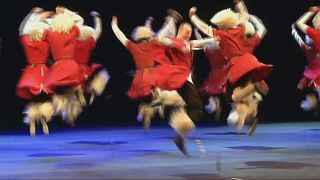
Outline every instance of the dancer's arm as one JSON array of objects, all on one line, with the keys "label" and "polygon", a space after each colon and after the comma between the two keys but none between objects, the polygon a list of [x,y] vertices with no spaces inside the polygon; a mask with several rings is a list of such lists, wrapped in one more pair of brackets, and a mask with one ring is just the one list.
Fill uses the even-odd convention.
[{"label": "dancer's arm", "polygon": [[241,22],[245,22],[245,21],[249,20],[249,13],[247,8],[243,0],[234,0],[235,7],[236,13],[237,11],[240,15],[240,20]]},{"label": "dancer's arm", "polygon": [[305,45],[305,43],[299,35],[296,29],[295,30],[295,26],[293,23],[291,27],[292,31],[292,35],[297,43],[298,43],[301,48],[303,45]]},{"label": "dancer's arm", "polygon": [[42,8],[36,7],[32,9],[29,13],[23,20],[20,24],[19,27],[19,36],[20,36],[27,33],[30,29],[31,28],[30,26],[31,22],[33,22],[37,20],[40,20],[40,16],[38,16],[38,13],[42,12],[43,10]]},{"label": "dancer's arm", "polygon": [[207,24],[199,18],[196,14],[197,9],[196,7],[192,7],[189,11],[189,16],[191,20],[192,23],[201,31],[205,34],[209,36],[209,37],[213,37],[212,27]]},{"label": "dancer's arm", "polygon": [[119,40],[123,45],[127,47],[127,42],[129,41],[124,34],[119,28],[118,25],[118,21],[116,16],[113,16],[112,19],[111,26],[114,33]]},{"label": "dancer's arm", "polygon": [[306,33],[308,32],[306,32],[309,27],[306,23],[318,10],[319,12],[319,8],[317,7],[310,7],[308,11],[309,12],[304,13],[296,22],[297,27],[303,32]]},{"label": "dancer's arm", "polygon": [[252,15],[249,15],[249,19],[251,23],[255,26],[256,32],[256,33],[260,39],[263,39],[265,35],[267,32],[266,28],[260,19],[259,20],[256,16]]},{"label": "dancer's arm", "polygon": [[81,27],[83,25],[84,21],[84,20],[81,16],[74,12],[65,8],[64,11],[64,13],[70,15],[74,20],[75,24],[79,27]]},{"label": "dancer's arm", "polygon": [[192,47],[193,50],[198,50],[199,48],[203,49],[204,47],[208,46],[213,49],[220,49],[220,42],[218,38],[214,37],[210,38],[206,38],[197,40],[192,40],[191,42],[193,46]]},{"label": "dancer's arm", "polygon": [[102,24],[100,16],[98,12],[92,11],[91,10],[90,15],[94,17],[93,19],[94,21],[94,27],[95,31],[92,36],[96,42],[98,40],[101,34],[102,30]]}]

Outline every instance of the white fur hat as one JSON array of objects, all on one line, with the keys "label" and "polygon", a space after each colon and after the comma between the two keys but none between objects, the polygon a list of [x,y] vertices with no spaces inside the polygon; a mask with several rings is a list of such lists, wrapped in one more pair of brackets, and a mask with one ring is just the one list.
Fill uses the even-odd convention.
[{"label": "white fur hat", "polygon": [[233,11],[229,8],[227,9],[222,10],[214,15],[211,19],[211,23],[215,24],[218,28],[222,30],[226,30],[231,28],[239,24],[240,20],[239,19],[239,15]]},{"label": "white fur hat", "polygon": [[142,39],[146,39],[151,38],[154,34],[154,33],[150,28],[143,26],[139,26],[135,28],[132,34],[132,36],[133,40],[138,41]]}]

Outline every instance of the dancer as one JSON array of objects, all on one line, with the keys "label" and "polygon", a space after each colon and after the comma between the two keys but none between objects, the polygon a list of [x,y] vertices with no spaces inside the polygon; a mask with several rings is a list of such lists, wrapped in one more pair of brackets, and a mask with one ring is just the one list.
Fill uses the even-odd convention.
[{"label": "dancer", "polygon": [[[218,29],[213,28],[205,23],[195,14],[197,9],[194,7],[190,9],[189,15],[192,21],[202,32],[211,37],[214,35],[220,37],[221,52],[227,61],[230,68],[228,80],[234,90],[232,97],[233,101],[237,101],[238,97],[244,98],[248,95],[246,91],[242,92],[243,91],[234,91],[238,87],[244,90],[253,90],[249,92],[249,94],[253,93],[255,89],[245,88],[252,82],[254,83],[262,81],[270,75],[272,69],[272,65],[267,65],[259,62],[252,54],[245,51],[243,47],[244,42],[243,38],[245,30],[244,26],[240,23],[239,16],[230,9],[226,9],[219,12],[215,14],[211,20],[212,23],[218,27]],[[246,118],[240,118],[236,116],[230,116],[229,120],[230,119],[237,122],[238,129],[240,132],[244,124]],[[246,114],[242,114],[244,117],[246,117]]]},{"label": "dancer", "polygon": [[49,47],[48,43],[43,40],[43,32],[50,27],[44,21],[45,19],[52,15],[52,12],[46,12],[41,8],[37,7],[32,9],[30,13],[26,16],[20,25],[19,29],[20,41],[25,53],[28,65],[25,67],[24,71],[17,84],[16,89],[16,94],[21,98],[29,101],[29,102],[24,111],[25,117],[24,122],[29,124],[30,130],[30,135],[35,136],[36,132],[36,128],[35,126],[36,122],[40,122],[42,125],[44,134],[47,135],[49,134],[49,129],[46,123],[50,121],[53,114],[53,106],[48,95],[48,91],[44,87],[44,82],[46,77],[48,73],[48,68],[46,65],[48,59]]},{"label": "dancer", "polygon": [[81,90],[79,75],[80,71],[79,67],[75,60],[74,55],[76,43],[76,39],[78,38],[80,33],[79,29],[82,25],[83,21],[82,17],[71,11],[63,7],[59,6],[56,9],[56,16],[52,20],[52,26],[51,30],[45,30],[44,37],[50,46],[51,53],[55,62],[51,67],[46,80],[44,86],[50,94],[54,94],[52,99],[55,109],[55,114],[57,115],[61,114],[62,110],[66,108],[67,103],[72,95],[76,93],[80,103],[83,107],[86,103],[86,102],[83,96],[82,89]]},{"label": "dancer", "polygon": [[[94,28],[84,25],[80,27],[80,35],[76,41],[75,56],[74,54],[75,61],[79,64],[80,68],[80,80],[83,90],[85,94],[90,96],[89,104],[92,104],[95,96],[101,95],[104,90],[107,83],[110,77],[108,73],[101,64],[93,64],[89,67],[89,62],[92,51],[96,46],[96,42],[97,42],[101,34],[102,29],[101,20],[98,12],[93,11],[89,14],[93,17],[94,23]],[[74,94],[68,99],[70,99],[69,103],[66,107],[63,112],[64,117],[69,124],[73,124],[77,117],[82,111],[82,107],[75,94]]]},{"label": "dancer", "polygon": [[320,58],[318,57],[312,41],[307,34],[304,42],[297,32],[297,31],[294,24],[291,26],[292,30],[292,35],[298,44],[301,49],[305,54],[307,62],[308,62],[308,66],[304,71],[301,79],[298,85],[298,88],[307,92],[306,99],[301,102],[300,106],[303,110],[308,111],[312,111],[316,112],[317,111],[318,99],[316,94],[319,93],[320,79]]},{"label": "dancer", "polygon": [[[310,7],[308,10],[308,12],[304,13],[296,22],[297,27],[304,33],[308,35],[312,40],[314,43],[315,48],[318,54],[320,51],[320,15],[319,10],[320,12],[320,7],[313,6],[315,7]],[[312,21],[313,27],[310,26],[305,23],[313,16],[315,16],[314,17]]]}]

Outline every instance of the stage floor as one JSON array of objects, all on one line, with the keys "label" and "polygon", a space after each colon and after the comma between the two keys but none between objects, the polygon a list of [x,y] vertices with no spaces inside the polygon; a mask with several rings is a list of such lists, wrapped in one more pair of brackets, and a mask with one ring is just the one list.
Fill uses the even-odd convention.
[{"label": "stage floor", "polygon": [[145,135],[142,127],[127,128],[123,127],[98,129],[75,129],[55,131],[53,129],[49,136],[43,136],[39,128],[37,137],[29,137],[28,132],[18,133],[0,133],[0,179],[29,179],[33,178],[50,179],[235,179],[320,179],[320,122],[307,122],[305,123],[287,123],[259,124],[254,135],[237,134],[233,128],[226,126],[200,127],[190,135],[186,142],[187,149],[191,157],[184,156],[176,147],[172,140],[174,133],[170,127],[154,127]]}]

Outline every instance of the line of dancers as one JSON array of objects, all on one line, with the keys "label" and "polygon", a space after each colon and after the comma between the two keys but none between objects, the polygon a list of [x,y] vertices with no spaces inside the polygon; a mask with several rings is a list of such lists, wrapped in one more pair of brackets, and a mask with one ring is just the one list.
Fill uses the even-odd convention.
[{"label": "line of dancers", "polygon": [[[273,65],[261,63],[254,54],[254,50],[261,42],[267,32],[262,20],[249,13],[243,0],[234,0],[234,10],[228,8],[215,13],[210,20],[210,24],[206,23],[198,16],[196,7],[191,7],[188,14],[192,24],[185,22],[179,12],[169,8],[162,27],[155,32],[152,28],[153,17],[148,17],[143,25],[137,26],[133,31],[130,39],[120,30],[117,16],[112,16],[111,27],[116,37],[132,56],[135,66],[135,74],[127,95],[131,99],[139,102],[137,120],[143,122],[145,133],[149,131],[153,118],[157,112],[164,119],[164,111],[168,111],[169,116],[169,123],[176,133],[173,140],[181,152],[188,155],[185,145],[185,139],[201,119],[205,109],[209,113],[215,113],[215,119],[219,118],[221,111],[221,97],[225,96],[231,106],[231,110],[227,119],[228,124],[236,128],[240,134],[248,123],[247,135],[253,135],[258,121],[258,106],[269,91],[269,87],[265,81],[272,73]],[[78,116],[87,104],[92,104],[94,97],[101,95],[110,77],[107,71],[100,64],[89,64],[91,53],[101,33],[101,20],[98,12],[90,12],[95,24],[94,28],[84,25],[83,18],[76,13],[66,8],[58,6],[54,11],[45,11],[40,8],[33,8],[21,24],[19,28],[20,40],[24,50],[28,64],[17,85],[17,96],[30,101],[24,112],[26,116],[24,122],[30,125],[30,134],[35,136],[35,126],[38,122],[42,124],[44,134],[49,134],[47,123],[55,116],[61,116],[67,123],[74,125]],[[298,88],[309,91],[306,98],[302,102],[300,107],[308,111],[315,110],[319,100],[320,87],[318,88],[320,81],[319,61],[320,57],[320,7],[311,7],[292,27],[292,35],[305,52],[310,65],[304,72]],[[198,89],[192,80],[193,57],[196,50],[202,50],[208,59],[211,69],[203,84]],[[205,94],[208,99],[208,104],[204,106],[199,94]],[[295,28],[308,35],[304,42]],[[306,25],[307,20],[314,16],[313,27]],[[190,40],[194,26],[196,40]]]}]

